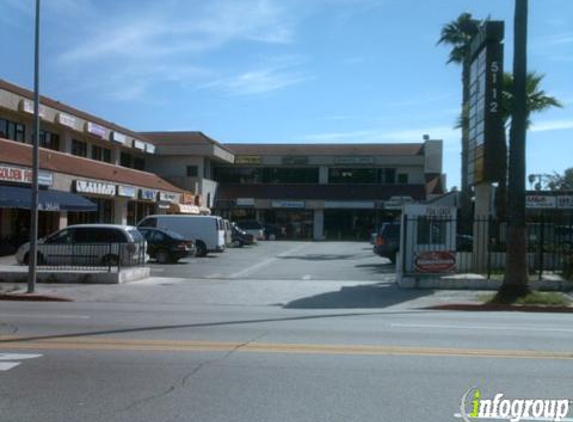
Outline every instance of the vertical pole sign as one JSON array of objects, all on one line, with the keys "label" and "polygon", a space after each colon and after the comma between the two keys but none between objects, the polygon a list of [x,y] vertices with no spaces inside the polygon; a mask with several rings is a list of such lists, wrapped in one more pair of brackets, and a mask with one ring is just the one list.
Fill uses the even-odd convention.
[{"label": "vertical pole sign", "polygon": [[499,160],[506,159],[503,155],[504,130],[502,117],[501,100],[503,77],[503,51],[504,23],[500,21],[488,21],[482,25],[481,29],[472,42],[470,49],[470,87],[469,112],[469,139],[468,182],[472,185],[483,183],[491,183],[500,180],[501,172],[505,166],[499,166]]}]

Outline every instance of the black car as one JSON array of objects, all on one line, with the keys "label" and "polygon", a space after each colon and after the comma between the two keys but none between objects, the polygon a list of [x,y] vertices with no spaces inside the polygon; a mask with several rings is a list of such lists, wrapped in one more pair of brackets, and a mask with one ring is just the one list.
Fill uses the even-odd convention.
[{"label": "black car", "polygon": [[265,223],[263,224],[265,231],[265,239],[268,240],[274,240],[287,237],[286,236],[286,231],[285,227],[280,226],[272,224]]},{"label": "black car", "polygon": [[373,250],[378,255],[390,259],[391,263],[396,263],[396,256],[399,250],[400,234],[400,222],[386,222],[381,225],[377,233],[375,244]]},{"label": "black car", "polygon": [[194,243],[175,232],[169,230],[144,227],[137,228],[147,241],[147,251],[150,257],[160,263],[175,263],[180,259],[195,254],[196,250]]},{"label": "black car", "polygon": [[253,235],[248,233],[233,223],[232,228],[232,245],[235,247],[241,247],[245,245],[250,245],[255,243],[255,239]]}]

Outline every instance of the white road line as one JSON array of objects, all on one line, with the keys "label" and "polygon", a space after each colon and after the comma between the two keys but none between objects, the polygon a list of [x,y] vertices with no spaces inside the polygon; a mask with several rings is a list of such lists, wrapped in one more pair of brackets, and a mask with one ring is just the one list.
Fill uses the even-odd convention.
[{"label": "white road line", "polygon": [[252,272],[268,265],[277,260],[278,258],[285,257],[292,253],[304,248],[308,246],[308,244],[303,244],[289,250],[276,256],[277,257],[268,258],[241,271],[231,275],[230,278],[235,279],[243,277],[248,274]]},{"label": "white road line", "polygon": [[86,315],[58,314],[53,315],[49,314],[15,314],[3,313],[5,314],[0,314],[0,318],[10,318],[14,317],[19,318],[31,318],[52,319],[90,319],[91,317]]},{"label": "white road line", "polygon": [[29,359],[38,358],[42,356],[41,354],[29,354],[7,353],[0,353],[0,371],[7,371],[13,368],[18,366],[22,362],[16,362],[19,360],[24,360]]},{"label": "white road line", "polygon": [[312,278],[311,275],[306,275],[302,277],[302,280],[310,280]]},{"label": "white road line", "polygon": [[442,329],[479,330],[491,330],[514,331],[529,331],[552,332],[560,332],[569,333],[573,332],[573,329],[569,328],[543,328],[527,327],[505,326],[489,326],[467,325],[458,325],[424,324],[391,323],[390,326],[400,328],[435,328]]}]

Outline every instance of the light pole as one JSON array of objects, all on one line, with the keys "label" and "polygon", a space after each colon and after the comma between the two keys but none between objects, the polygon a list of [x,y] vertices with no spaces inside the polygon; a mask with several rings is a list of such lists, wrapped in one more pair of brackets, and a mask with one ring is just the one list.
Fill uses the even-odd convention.
[{"label": "light pole", "polygon": [[30,247],[29,254],[29,262],[28,293],[34,293],[36,281],[37,253],[38,221],[38,181],[39,159],[40,118],[39,113],[39,71],[40,27],[40,0],[36,0],[35,27],[35,42],[34,65],[34,133],[32,159],[32,178],[31,201]]}]

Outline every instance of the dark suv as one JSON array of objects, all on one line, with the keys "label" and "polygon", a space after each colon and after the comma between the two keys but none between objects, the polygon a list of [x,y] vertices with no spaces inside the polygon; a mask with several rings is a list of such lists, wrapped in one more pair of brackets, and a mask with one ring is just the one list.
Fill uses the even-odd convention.
[{"label": "dark suv", "polygon": [[396,263],[396,256],[399,249],[400,235],[400,222],[385,222],[387,223],[382,223],[376,235],[376,240],[373,249],[376,254],[382,257],[388,258],[392,263]]}]

